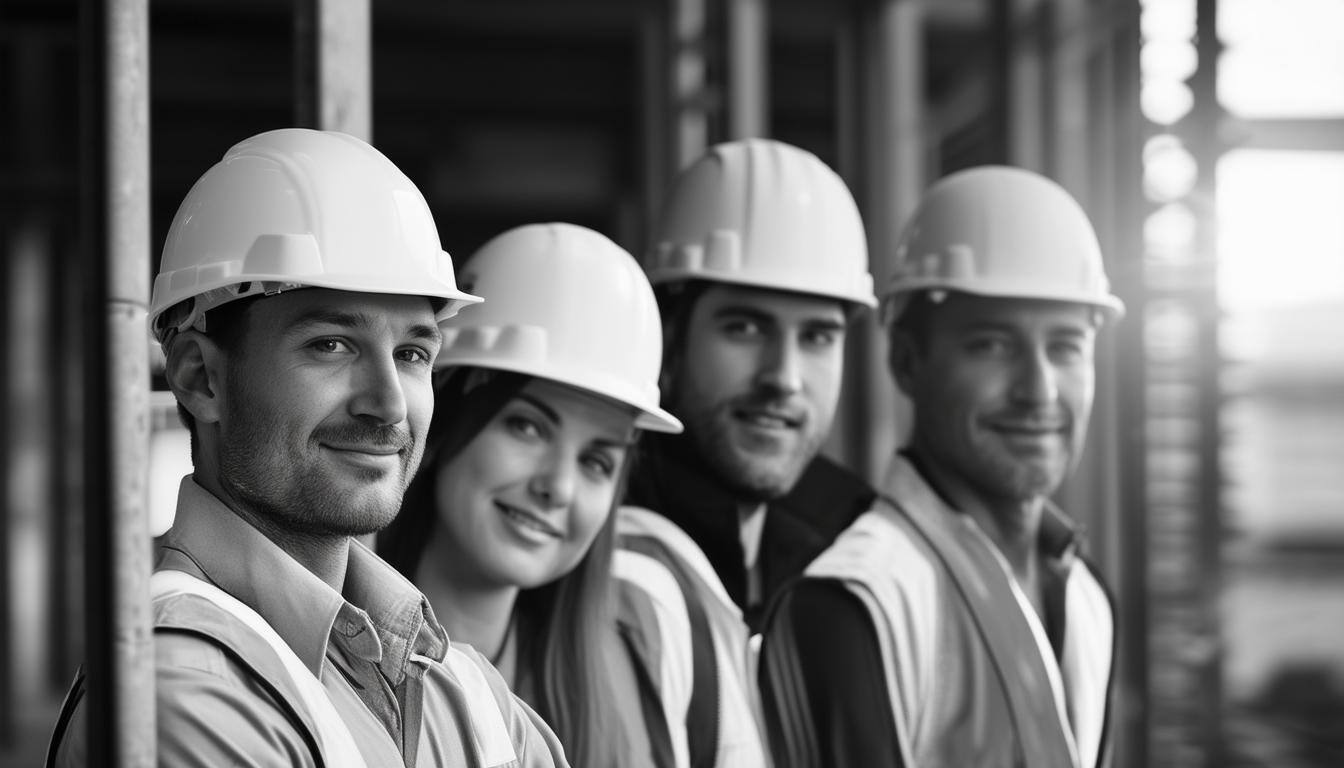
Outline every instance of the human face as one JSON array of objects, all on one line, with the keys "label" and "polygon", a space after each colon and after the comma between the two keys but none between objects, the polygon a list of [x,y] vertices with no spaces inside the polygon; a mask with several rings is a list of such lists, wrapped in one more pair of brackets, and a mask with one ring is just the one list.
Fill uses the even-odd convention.
[{"label": "human face", "polygon": [[536,379],[528,382],[457,455],[438,467],[435,489],[439,528],[434,532],[450,572],[479,586],[532,588],[554,581],[574,569],[588,550],[614,506],[618,482],[632,440],[634,412],[609,401],[551,381]]},{"label": "human face", "polygon": [[378,531],[394,518],[406,487],[420,461],[433,403],[431,365],[442,340],[428,298],[303,289],[257,300],[245,313],[246,329],[236,348],[228,356],[219,428],[220,485],[227,496],[262,521],[294,533],[322,536],[361,535]]},{"label": "human face", "polygon": [[1081,305],[1056,302],[954,295],[932,312],[923,345],[915,343],[903,369],[896,372],[913,401],[916,417],[911,443],[955,482],[961,482],[986,500],[1020,502],[1037,499],[1054,492],[1072,467],[1083,446],[1093,397],[1095,329],[1092,310]]},{"label": "human face", "polygon": [[720,284],[707,287],[692,307],[683,338],[672,340],[681,350],[670,371],[672,410],[683,420],[690,438],[722,482],[748,500],[766,500],[788,493],[829,432],[842,383],[845,318],[840,301],[783,292]]}]

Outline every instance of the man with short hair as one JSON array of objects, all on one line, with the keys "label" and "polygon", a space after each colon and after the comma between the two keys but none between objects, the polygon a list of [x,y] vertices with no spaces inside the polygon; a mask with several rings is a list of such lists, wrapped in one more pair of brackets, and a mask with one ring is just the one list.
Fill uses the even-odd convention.
[{"label": "man with short hair", "polygon": [[914,419],[909,443],[893,458],[874,510],[863,515],[779,597],[765,628],[761,673],[764,707],[777,764],[788,767],[865,765],[1093,768],[1106,762],[1109,691],[1114,657],[1113,607],[1097,575],[1081,558],[1074,525],[1049,499],[1076,463],[1083,447],[1093,399],[1095,340],[1103,323],[1119,318],[1124,306],[1109,290],[1097,239],[1081,207],[1058,184],[1021,169],[991,166],[955,173],[930,188],[906,229],[883,305],[890,341],[889,368],[899,388],[912,400]]},{"label": "man with short hair", "polygon": [[[773,592],[800,572],[853,519],[868,508],[874,494],[865,483],[817,453],[830,431],[840,394],[847,324],[860,309],[875,306],[863,226],[854,200],[838,175],[811,153],[777,141],[754,139],[716,145],[678,177],[657,226],[647,271],[658,295],[665,327],[664,404],[687,426],[683,436],[645,436],[618,524],[622,548],[615,567],[627,586],[626,606],[652,605],[624,624],[636,647],[644,636],[656,635],[663,657],[649,667],[690,670],[693,680],[665,688],[689,691],[684,724],[689,764],[749,767],[769,764],[758,715],[752,635]],[[673,575],[656,579],[651,560]]]},{"label": "man with short hair", "polygon": [[[452,646],[420,592],[352,537],[377,532],[394,518],[421,457],[433,406],[431,367],[442,339],[437,323],[479,298],[459,291],[427,205],[415,186],[383,155],[354,136],[288,128],[261,134],[235,145],[188,193],[170,229],[148,319],[166,354],[166,377],[192,436],[193,475],[183,478],[173,527],[165,534],[152,580],[159,764],[177,766],[319,766],[564,766],[562,750],[546,725],[509,692],[495,670],[470,648]],[[84,765],[85,730],[76,692],[61,713],[49,763]]]}]

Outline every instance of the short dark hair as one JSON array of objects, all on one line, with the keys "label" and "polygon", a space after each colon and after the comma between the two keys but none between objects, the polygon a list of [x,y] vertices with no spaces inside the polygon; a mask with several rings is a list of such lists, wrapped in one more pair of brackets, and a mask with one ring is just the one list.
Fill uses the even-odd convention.
[{"label": "short dark hair", "polygon": [[[262,295],[254,295],[226,303],[210,310],[205,315],[205,334],[224,352],[233,352],[238,348],[245,334],[247,326],[247,311]],[[191,458],[194,466],[199,459],[199,443],[197,426],[193,415],[178,401],[177,410],[180,420],[189,432]]]},{"label": "short dark hair", "polygon": [[[674,371],[684,351],[686,335],[692,313],[699,299],[712,284],[706,280],[688,280],[687,281],[656,286],[655,293],[664,329],[662,372]],[[662,393],[665,403],[669,394],[666,390]]]},{"label": "short dark hair", "polygon": [[917,291],[908,298],[906,305],[898,316],[890,324],[889,333],[894,337],[899,334],[909,336],[917,348],[922,351],[927,350],[929,330],[934,313],[952,296],[948,293],[936,300],[926,291]]}]

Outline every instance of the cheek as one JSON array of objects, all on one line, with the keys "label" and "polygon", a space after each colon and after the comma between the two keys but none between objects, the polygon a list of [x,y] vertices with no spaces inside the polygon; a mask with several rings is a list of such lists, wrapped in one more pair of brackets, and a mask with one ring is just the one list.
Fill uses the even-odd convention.
[{"label": "cheek", "polygon": [[577,499],[573,508],[572,527],[574,543],[586,551],[610,515],[614,502],[614,486],[608,485],[603,487],[590,489],[581,498]]},{"label": "cheek", "polygon": [[700,405],[714,405],[727,398],[734,397],[750,390],[755,373],[755,358],[745,350],[727,347],[721,344],[702,343],[687,351],[686,357],[682,361],[678,389],[682,397],[691,396]]}]

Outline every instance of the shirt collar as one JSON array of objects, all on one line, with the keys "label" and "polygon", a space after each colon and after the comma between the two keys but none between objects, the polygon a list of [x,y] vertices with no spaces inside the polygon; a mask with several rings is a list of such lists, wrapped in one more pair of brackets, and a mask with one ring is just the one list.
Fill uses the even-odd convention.
[{"label": "shirt collar", "polygon": [[337,628],[346,639],[358,638],[371,624],[376,643],[366,639],[348,644],[349,650],[378,663],[392,684],[400,683],[408,657],[413,653],[439,658],[447,649],[447,638],[422,595],[412,584],[360,543],[352,538],[343,595],[336,591],[188,476],[181,483],[173,526],[162,541],[166,556],[160,558],[160,567],[171,563],[176,552],[186,556],[204,577],[257,612],[267,622],[315,675],[320,677],[330,639]]}]

